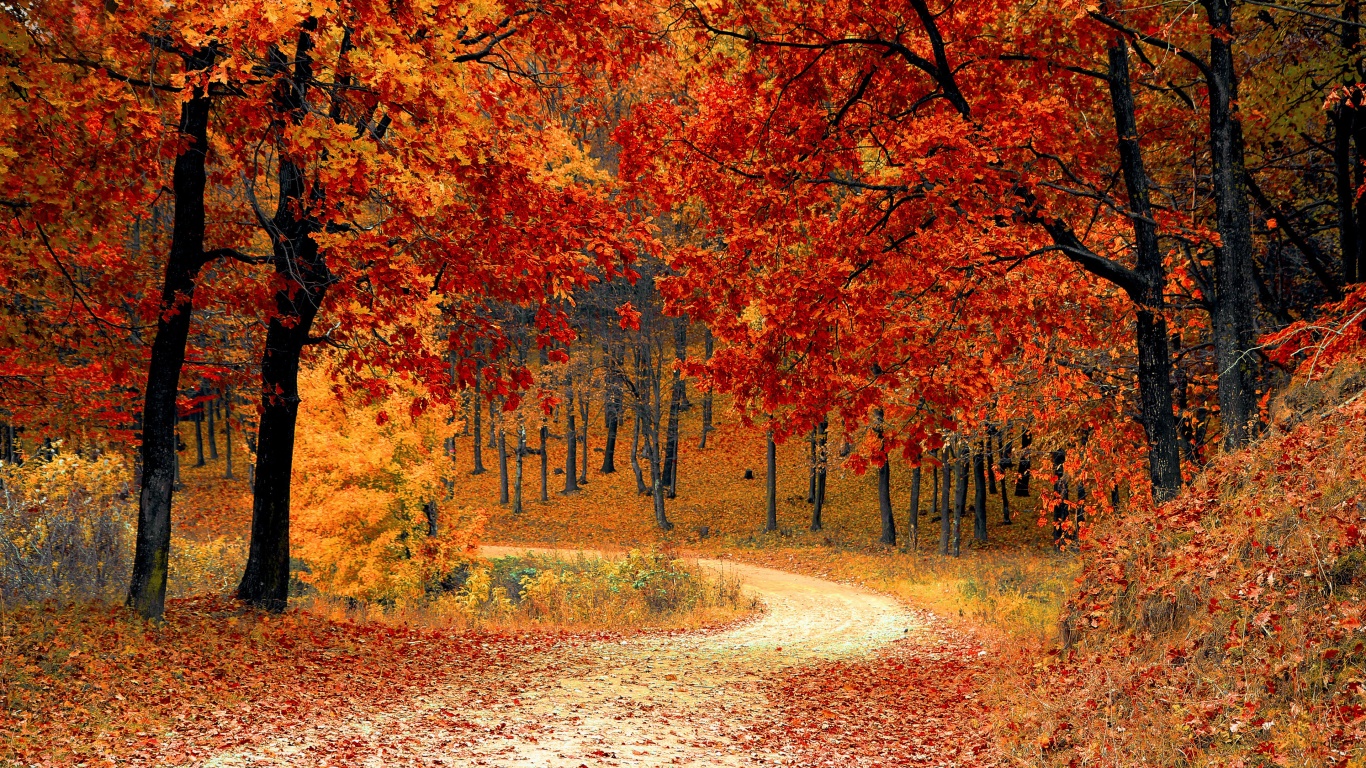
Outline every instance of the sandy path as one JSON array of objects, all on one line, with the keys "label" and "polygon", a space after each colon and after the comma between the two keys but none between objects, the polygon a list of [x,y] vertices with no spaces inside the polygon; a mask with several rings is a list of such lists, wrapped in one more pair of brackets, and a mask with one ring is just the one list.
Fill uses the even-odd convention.
[{"label": "sandy path", "polygon": [[[289,739],[208,761],[213,766],[362,764],[535,767],[620,766],[739,766],[769,763],[774,757],[751,745],[738,724],[762,720],[769,705],[758,689],[758,676],[784,667],[865,654],[919,629],[918,619],[891,599],[855,587],[751,565],[701,559],[700,565],[740,577],[746,590],[762,599],[766,612],[750,622],[725,630],[593,644],[581,650],[575,676],[529,679],[525,691],[510,700],[482,701],[468,685],[427,695],[404,712],[375,713],[338,724],[320,724]],[[485,547],[483,553],[492,556],[526,552],[527,548]]]}]

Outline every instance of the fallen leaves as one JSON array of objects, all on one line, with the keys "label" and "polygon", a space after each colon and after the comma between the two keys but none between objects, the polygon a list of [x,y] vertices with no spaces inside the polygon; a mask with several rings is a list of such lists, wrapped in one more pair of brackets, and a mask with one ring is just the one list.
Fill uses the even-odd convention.
[{"label": "fallen leaves", "polygon": [[532,682],[526,671],[533,665],[552,671],[573,663],[574,648],[600,635],[571,637],[554,632],[533,634],[447,633],[395,626],[331,621],[298,611],[276,617],[245,610],[226,598],[207,597],[170,602],[163,627],[147,626],[116,606],[35,606],[3,614],[0,626],[0,760],[35,766],[68,765],[87,760],[140,764],[188,762],[334,717],[405,706],[423,692],[472,678],[481,694],[492,698],[510,695]]}]

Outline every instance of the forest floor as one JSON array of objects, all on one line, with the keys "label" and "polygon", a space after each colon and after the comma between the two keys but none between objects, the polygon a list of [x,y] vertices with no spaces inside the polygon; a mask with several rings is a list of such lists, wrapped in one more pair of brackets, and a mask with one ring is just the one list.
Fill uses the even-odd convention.
[{"label": "forest floor", "polygon": [[[483,695],[491,682],[476,675],[431,688],[407,704],[377,711],[322,718],[303,728],[209,759],[209,766],[364,764],[368,765],[548,766],[955,765],[989,765],[995,762],[976,683],[988,659],[972,637],[932,616],[865,589],[763,567],[718,560],[701,560],[699,564],[741,579],[750,593],[762,600],[766,609],[754,619],[729,628],[605,639],[574,648],[550,670],[529,659],[526,668],[499,670],[524,680],[519,693],[501,698]],[[519,554],[524,548],[485,548],[488,555]]]}]

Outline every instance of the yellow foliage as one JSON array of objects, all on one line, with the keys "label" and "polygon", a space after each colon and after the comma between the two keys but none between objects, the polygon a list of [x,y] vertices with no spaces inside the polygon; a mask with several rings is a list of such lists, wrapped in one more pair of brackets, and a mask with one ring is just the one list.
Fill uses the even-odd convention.
[{"label": "yellow foliage", "polygon": [[135,513],[128,490],[128,466],[119,456],[108,453],[92,457],[62,451],[60,442],[43,451],[47,456],[30,460],[21,465],[0,463],[0,602],[9,603],[48,599],[63,601],[117,597],[127,573]]},{"label": "yellow foliage", "polygon": [[459,514],[470,523],[459,532],[439,523],[436,536],[429,535],[427,504],[437,504],[439,518],[444,516],[451,463],[441,447],[450,427],[442,416],[430,411],[417,417],[381,418],[381,414],[406,414],[415,392],[401,387],[382,402],[363,407],[356,398],[335,395],[324,373],[314,370],[301,376],[302,407],[294,464],[292,549],[301,561],[299,579],[327,594],[367,601],[401,602],[421,598],[435,583],[474,557],[480,525],[478,511],[462,509]]}]

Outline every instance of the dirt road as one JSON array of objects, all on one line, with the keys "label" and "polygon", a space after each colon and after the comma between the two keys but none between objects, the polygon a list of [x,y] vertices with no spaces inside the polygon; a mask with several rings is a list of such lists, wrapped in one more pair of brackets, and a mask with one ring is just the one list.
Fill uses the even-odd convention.
[{"label": "dirt road", "polygon": [[[479,698],[477,680],[432,691],[403,712],[379,712],[304,729],[298,735],[209,761],[212,766],[277,765],[420,765],[576,768],[580,766],[737,766],[811,763],[791,762],[754,724],[784,729],[788,721],[769,699],[775,678],[801,682],[807,671],[840,659],[852,661],[925,631],[929,619],[907,610],[893,600],[856,587],[760,567],[727,562],[701,561],[703,566],[735,575],[765,604],[765,611],[753,620],[729,629],[585,644],[565,651],[572,659],[559,674],[530,674],[516,696]],[[485,548],[487,556],[523,552],[522,548]]]}]

